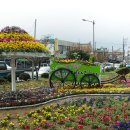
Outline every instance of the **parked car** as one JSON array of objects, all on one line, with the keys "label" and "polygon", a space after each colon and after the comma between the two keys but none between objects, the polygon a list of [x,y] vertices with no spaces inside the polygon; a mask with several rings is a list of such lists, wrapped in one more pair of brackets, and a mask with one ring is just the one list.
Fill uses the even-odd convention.
[{"label": "parked car", "polygon": [[104,65],[104,69],[108,69],[113,67],[114,66],[113,63],[105,63]]},{"label": "parked car", "polygon": [[120,68],[120,64],[115,63],[114,66],[117,70],[118,69]]},{"label": "parked car", "polygon": [[7,70],[11,70],[13,68],[7,64],[6,63]]},{"label": "parked car", "polygon": [[101,67],[102,72],[103,72],[114,67],[114,64],[112,63],[106,62],[108,63],[103,63]]},{"label": "parked car", "polygon": [[11,70],[12,67],[7,64],[3,61],[0,61],[0,70]]},{"label": "parked car", "polygon": [[[38,77],[41,77],[42,74],[47,73],[49,74],[50,68],[50,66],[46,63],[42,63],[39,69],[38,70]],[[32,77],[32,66],[31,69],[30,69],[27,71],[25,72],[27,73],[31,76],[29,77]],[[36,69],[34,69],[34,75],[33,73],[34,77],[36,77],[37,73],[36,75]],[[38,69],[38,66],[37,67]]]},{"label": "parked car", "polygon": [[101,64],[100,62],[94,62],[94,64],[98,65],[102,65]]},{"label": "parked car", "polygon": [[[11,80],[11,68],[13,67],[11,67],[4,62],[6,61],[0,61],[0,78],[5,78],[9,80],[10,82]],[[19,77],[21,73],[24,73],[24,70],[17,70],[15,71],[16,73],[16,77]]]},{"label": "parked car", "polygon": [[130,62],[128,63],[126,63],[126,67],[130,67]]},{"label": "parked car", "polygon": [[41,63],[40,66],[43,67],[49,66],[49,64],[45,63]]},{"label": "parked car", "polygon": [[[43,66],[45,67],[40,67],[39,71],[38,72],[38,77],[41,77],[42,74],[47,73],[49,74],[50,68],[50,66]],[[35,71],[34,76],[36,76],[36,72]]]}]

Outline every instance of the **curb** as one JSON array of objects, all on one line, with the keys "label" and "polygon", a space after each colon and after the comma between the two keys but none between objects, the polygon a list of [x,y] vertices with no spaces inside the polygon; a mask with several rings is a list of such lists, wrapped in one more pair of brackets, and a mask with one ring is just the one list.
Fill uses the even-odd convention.
[{"label": "curb", "polygon": [[36,107],[41,105],[45,105],[49,103],[57,101],[72,98],[70,99],[77,97],[91,96],[130,96],[130,94],[79,94],[75,95],[72,95],[59,98],[49,100],[49,101],[44,102],[32,105],[18,106],[8,107],[4,107],[0,108],[0,110],[5,110],[16,109],[23,108]]}]

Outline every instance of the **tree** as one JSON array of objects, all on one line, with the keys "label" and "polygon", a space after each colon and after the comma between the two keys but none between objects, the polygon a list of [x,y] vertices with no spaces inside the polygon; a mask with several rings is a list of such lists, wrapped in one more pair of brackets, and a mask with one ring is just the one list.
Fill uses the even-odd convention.
[{"label": "tree", "polygon": [[90,56],[90,54],[86,52],[85,52],[82,50],[70,50],[72,51],[68,51],[67,54],[66,52],[67,58],[81,60],[89,60]]},{"label": "tree", "polygon": [[90,55],[89,62],[94,63],[96,59],[96,57],[94,55]]}]

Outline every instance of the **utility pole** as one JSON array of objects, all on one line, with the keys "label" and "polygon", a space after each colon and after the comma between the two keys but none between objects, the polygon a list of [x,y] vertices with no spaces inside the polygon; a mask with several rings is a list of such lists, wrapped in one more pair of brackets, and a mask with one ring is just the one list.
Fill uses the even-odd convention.
[{"label": "utility pole", "polygon": [[127,39],[123,37],[123,62],[125,59],[125,44]]},{"label": "utility pole", "polygon": [[84,19],[81,20],[85,21],[90,22],[93,24],[93,53],[95,57],[95,29],[94,26],[95,28],[94,24],[95,26],[95,21],[94,20],[92,21]]},{"label": "utility pole", "polygon": [[[34,60],[32,60],[32,79],[34,79],[34,67],[36,70],[36,77],[38,80],[38,75],[37,68],[35,66]],[[36,41],[36,24],[37,20],[35,18],[34,29],[34,38]]]},{"label": "utility pole", "polygon": [[36,29],[37,19],[35,19],[35,23],[34,30],[34,37],[36,40]]},{"label": "utility pole", "polygon": [[93,25],[93,53],[95,57],[95,30],[94,29],[95,21],[94,20],[92,21]]},{"label": "utility pole", "polygon": [[113,61],[113,45],[112,47],[112,63]]},{"label": "utility pole", "polygon": [[124,36],[123,39],[123,62],[124,60],[124,50],[125,52],[124,47]]},{"label": "utility pole", "polygon": [[94,52],[96,53],[96,41],[95,43],[95,48],[94,46],[95,50]]}]

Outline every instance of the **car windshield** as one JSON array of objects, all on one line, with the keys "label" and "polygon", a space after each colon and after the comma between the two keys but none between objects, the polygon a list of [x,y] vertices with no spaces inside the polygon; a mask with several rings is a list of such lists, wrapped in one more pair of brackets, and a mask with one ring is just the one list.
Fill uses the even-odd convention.
[{"label": "car windshield", "polygon": [[104,64],[107,66],[111,66],[111,64]]},{"label": "car windshield", "polygon": [[0,67],[5,67],[5,64],[4,63],[0,63]]},{"label": "car windshield", "polygon": [[41,65],[42,67],[47,66],[49,65],[45,63],[41,63]]},{"label": "car windshield", "polygon": [[0,62],[0,70],[4,70],[7,69],[5,65],[5,63]]}]

